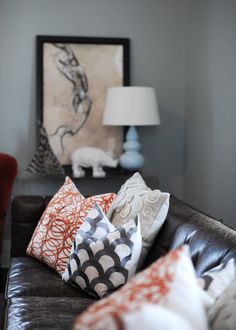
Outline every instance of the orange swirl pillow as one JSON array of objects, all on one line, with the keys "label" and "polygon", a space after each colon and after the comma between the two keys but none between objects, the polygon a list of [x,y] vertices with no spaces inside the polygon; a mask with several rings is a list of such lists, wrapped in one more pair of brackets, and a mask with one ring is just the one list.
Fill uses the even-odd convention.
[{"label": "orange swirl pillow", "polygon": [[101,207],[104,213],[107,213],[112,202],[116,195],[113,193],[104,194],[85,198],[78,190],[70,178],[67,176],[63,185],[50,201],[41,218],[33,234],[30,242],[27,248],[26,253],[31,256],[34,257],[43,262],[61,274],[64,272],[69,256],[74,237],[78,229],[95,203],[98,203]]}]

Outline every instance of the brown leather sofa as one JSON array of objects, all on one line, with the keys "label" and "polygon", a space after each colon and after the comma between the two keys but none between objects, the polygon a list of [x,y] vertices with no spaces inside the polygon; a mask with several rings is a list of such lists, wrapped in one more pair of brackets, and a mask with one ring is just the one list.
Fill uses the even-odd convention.
[{"label": "brown leather sofa", "polygon": [[[13,199],[12,210],[12,235],[11,264],[6,289],[5,329],[59,329],[63,330],[71,329],[74,318],[96,300],[79,289],[70,286],[63,282],[58,274],[42,263],[30,257],[26,256],[25,251],[35,227],[49,199],[42,196],[18,196]],[[198,275],[232,257],[236,257],[236,232],[224,225],[219,221],[208,216],[171,196],[169,212],[165,223],[157,236],[144,264],[144,268],[171,249],[175,248],[185,243],[189,244],[193,262]]]}]

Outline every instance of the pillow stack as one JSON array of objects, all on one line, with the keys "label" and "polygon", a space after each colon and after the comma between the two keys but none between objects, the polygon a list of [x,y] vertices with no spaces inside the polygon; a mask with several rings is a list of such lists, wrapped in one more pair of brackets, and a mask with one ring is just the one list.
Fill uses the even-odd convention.
[{"label": "pillow stack", "polygon": [[78,190],[70,178],[66,177],[65,182],[49,203],[42,216],[34,232],[27,249],[27,254],[42,261],[62,275],[63,280],[73,285],[79,286],[88,293],[98,298],[104,297],[128,281],[140,267],[154,239],[164,222],[169,208],[169,193],[162,193],[159,189],[153,190],[147,187],[140,173],[136,173],[124,183],[117,195],[110,193],[85,198]]},{"label": "pillow stack", "polygon": [[109,193],[85,198],[78,190],[70,178],[66,177],[65,182],[49,203],[42,216],[33,234],[27,250],[28,254],[44,262],[59,273],[67,283],[81,288],[89,294],[97,298],[104,298],[91,306],[75,320],[74,330],[119,329],[135,330],[140,328],[157,329],[207,330],[209,323],[214,330],[232,329],[236,328],[236,319],[234,311],[236,286],[235,277],[235,267],[233,259],[204,273],[201,278],[197,279],[187,244],[170,252],[143,271],[135,275],[136,271],[142,266],[143,261],[166,218],[169,206],[169,193],[164,193],[157,189],[153,190],[147,187],[140,173],[136,173],[123,184],[117,195],[113,193]]}]

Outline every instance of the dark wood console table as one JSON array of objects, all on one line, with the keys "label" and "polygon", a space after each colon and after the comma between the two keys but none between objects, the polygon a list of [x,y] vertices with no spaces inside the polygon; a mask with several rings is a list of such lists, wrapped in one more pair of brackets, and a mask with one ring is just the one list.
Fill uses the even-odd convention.
[{"label": "dark wood console table", "polygon": [[[14,195],[54,195],[57,191],[62,185],[64,181],[65,176],[36,176],[34,177],[22,178],[18,178],[15,185],[14,190]],[[91,177],[75,178],[71,177],[71,178],[79,190],[84,196],[88,196],[102,193],[111,192],[118,192],[121,186],[132,174],[127,175],[121,174],[122,175],[115,174],[117,175],[109,175],[104,178],[95,178]],[[158,189],[158,178],[153,176],[149,176],[144,178],[147,186],[153,189]]]}]

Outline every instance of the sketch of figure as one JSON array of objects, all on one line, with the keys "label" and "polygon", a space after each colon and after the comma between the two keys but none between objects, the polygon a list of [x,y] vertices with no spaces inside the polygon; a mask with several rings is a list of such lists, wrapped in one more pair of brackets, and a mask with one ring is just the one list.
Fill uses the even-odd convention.
[{"label": "sketch of figure", "polygon": [[[88,81],[86,73],[83,67],[81,66],[72,49],[69,45],[61,44],[54,44],[54,46],[60,50],[57,53],[53,54],[53,60],[57,68],[62,75],[68,80],[72,83],[73,87],[71,99],[72,110],[79,118],[79,124],[74,128],[73,123],[70,125],[62,125],[58,126],[56,130],[48,136],[57,136],[60,140],[61,153],[60,157],[64,152],[65,144],[65,138],[75,136],[81,129],[84,125],[90,113],[92,106],[92,101],[88,93]],[[67,110],[70,111],[70,108]]]}]

